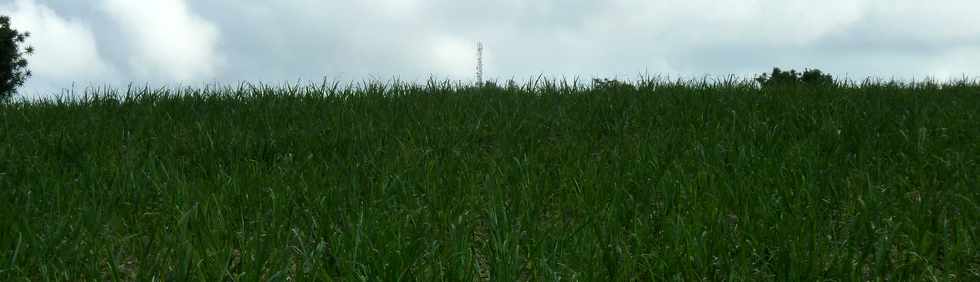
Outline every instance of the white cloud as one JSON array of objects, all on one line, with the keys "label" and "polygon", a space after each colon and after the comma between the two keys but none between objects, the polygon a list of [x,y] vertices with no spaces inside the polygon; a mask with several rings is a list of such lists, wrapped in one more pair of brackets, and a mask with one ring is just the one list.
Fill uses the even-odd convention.
[{"label": "white cloud", "polygon": [[143,78],[163,80],[207,80],[217,75],[223,62],[218,51],[219,30],[217,26],[192,13],[184,0],[104,0],[103,8],[116,23],[129,41],[131,52],[128,66]]},{"label": "white cloud", "polygon": [[868,0],[867,23],[881,27],[878,31],[889,36],[928,40],[958,41],[969,40],[976,40],[980,34],[980,26],[977,22],[977,18],[980,14],[980,2],[972,0],[950,0],[938,2],[911,0]]},{"label": "white cloud", "polygon": [[475,72],[476,48],[476,42],[449,36],[434,36],[425,41],[429,43],[426,49],[428,52],[422,56],[425,62],[429,63],[434,74],[440,74],[447,75],[458,78],[470,76]]},{"label": "white cloud", "polygon": [[943,53],[935,58],[927,65],[923,67],[923,71],[926,75],[938,78],[949,78],[958,79],[965,75],[973,74],[976,75],[980,69],[980,46],[967,48],[956,48]]},{"label": "white cloud", "polygon": [[736,41],[750,41],[760,45],[798,46],[808,44],[830,33],[838,31],[859,20],[861,15],[860,2],[851,0],[833,0],[821,1],[819,5],[814,5],[812,1],[798,0],[763,1],[759,0],[733,1],[690,0],[681,2],[668,1],[609,0],[609,6],[592,19],[593,23],[590,27],[597,32],[618,33],[639,33],[647,35],[647,39],[669,40],[673,44],[721,44]]},{"label": "white cloud", "polygon": [[0,5],[0,14],[11,15],[13,27],[21,31],[26,31],[31,33],[27,43],[36,49],[36,53],[28,57],[29,68],[34,75],[28,82],[30,86],[33,81],[50,82],[42,87],[58,88],[67,87],[72,83],[78,81],[106,79],[114,73],[112,66],[108,64],[100,57],[95,38],[89,27],[82,21],[75,19],[68,19],[61,16],[49,7],[31,0],[18,0],[10,4]]}]

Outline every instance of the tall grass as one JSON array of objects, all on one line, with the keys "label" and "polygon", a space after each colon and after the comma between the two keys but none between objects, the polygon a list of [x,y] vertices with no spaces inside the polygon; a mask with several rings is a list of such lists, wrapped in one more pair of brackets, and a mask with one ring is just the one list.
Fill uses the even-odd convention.
[{"label": "tall grass", "polygon": [[92,89],[80,96],[0,104],[0,280],[272,281],[295,280],[544,281],[709,280],[980,280],[980,189],[980,87],[975,83],[852,83],[833,88],[762,89],[741,80],[670,81],[651,79],[630,83],[583,83],[547,80],[477,88],[449,82],[294,85],[241,85],[237,87]]}]

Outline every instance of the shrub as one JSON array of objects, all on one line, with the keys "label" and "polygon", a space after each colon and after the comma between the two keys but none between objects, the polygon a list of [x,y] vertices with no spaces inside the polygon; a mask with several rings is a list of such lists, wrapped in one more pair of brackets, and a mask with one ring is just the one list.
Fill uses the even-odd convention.
[{"label": "shrub", "polygon": [[26,68],[28,64],[24,56],[34,53],[33,47],[25,47],[22,52],[20,47],[30,35],[28,32],[20,32],[10,27],[10,18],[7,16],[0,16],[0,100],[5,100],[10,98],[15,92],[17,87],[21,86],[32,73]]},{"label": "shrub", "polygon": [[632,84],[614,79],[593,79],[593,88],[597,90],[606,91],[631,91],[636,90]]},{"label": "shrub", "polygon": [[796,87],[800,86],[813,87],[832,87],[836,85],[832,76],[824,73],[818,69],[807,69],[801,73],[794,70],[784,71],[778,68],[774,68],[771,75],[763,73],[755,79],[763,88],[782,87]]}]

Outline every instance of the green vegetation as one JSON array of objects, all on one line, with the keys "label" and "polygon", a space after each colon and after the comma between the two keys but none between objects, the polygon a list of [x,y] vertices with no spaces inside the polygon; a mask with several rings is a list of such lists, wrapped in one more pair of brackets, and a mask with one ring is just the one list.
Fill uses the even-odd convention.
[{"label": "green vegetation", "polygon": [[774,68],[771,74],[762,74],[755,79],[763,88],[794,87],[828,88],[838,86],[831,75],[824,73],[818,69],[807,69],[800,74],[796,70],[784,71],[778,68]]},{"label": "green vegetation", "polygon": [[31,76],[31,72],[27,68],[28,63],[24,56],[34,53],[33,47],[26,47],[21,51],[21,46],[31,34],[27,32],[20,32],[11,28],[9,16],[0,16],[0,102],[7,100],[15,93],[16,88],[22,85],[26,79]]},{"label": "green vegetation", "polygon": [[852,280],[980,280],[980,157],[980,86],[974,83],[850,83],[831,88],[761,88],[752,81],[603,81],[594,87],[556,81],[476,88],[435,81],[424,85],[369,83],[350,86],[242,86],[237,88],[92,90],[84,98],[0,104],[0,280],[272,281],[297,280],[541,281],[710,280],[779,281]]}]

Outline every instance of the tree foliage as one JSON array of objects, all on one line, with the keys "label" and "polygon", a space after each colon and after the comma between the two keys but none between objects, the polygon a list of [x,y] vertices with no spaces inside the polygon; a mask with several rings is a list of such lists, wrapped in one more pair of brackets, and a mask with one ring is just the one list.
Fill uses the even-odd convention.
[{"label": "tree foliage", "polygon": [[763,88],[782,87],[795,87],[799,86],[816,87],[832,87],[836,85],[832,76],[823,72],[818,69],[807,69],[802,72],[798,72],[795,70],[784,71],[778,68],[774,68],[771,74],[762,74],[755,79]]},{"label": "tree foliage", "polygon": [[631,90],[635,90],[634,86],[626,82],[620,81],[615,79],[609,80],[611,79],[593,79],[593,85],[594,89],[605,91],[612,90],[616,91]]},{"label": "tree foliage", "polygon": [[9,16],[0,16],[0,100],[4,100],[10,98],[15,92],[17,87],[21,86],[27,78],[31,76],[31,72],[27,69],[28,63],[24,56],[34,53],[33,47],[20,48],[30,35],[29,32],[20,32],[11,28]]}]

